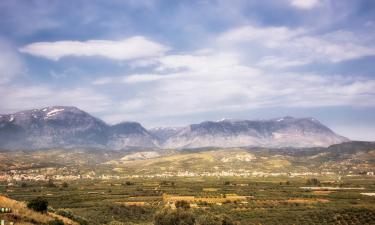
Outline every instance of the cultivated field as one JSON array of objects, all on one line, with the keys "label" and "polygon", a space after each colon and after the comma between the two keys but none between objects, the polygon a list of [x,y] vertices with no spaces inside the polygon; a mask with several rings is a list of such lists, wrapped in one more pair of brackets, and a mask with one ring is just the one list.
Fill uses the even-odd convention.
[{"label": "cultivated field", "polygon": [[213,215],[226,215],[239,224],[365,224],[375,224],[375,197],[360,193],[375,193],[375,179],[367,176],[358,176],[354,178],[347,177],[337,181],[333,181],[328,177],[319,177],[321,188],[306,189],[306,178],[275,177],[261,178],[217,177],[198,177],[144,178],[121,180],[83,180],[71,181],[67,185],[57,181],[53,182],[16,182],[9,186],[6,182],[2,182],[1,193],[20,201],[27,201],[37,196],[43,196],[47,198],[55,214],[64,215],[74,219],[82,224],[152,224],[154,215],[157,211],[167,207],[174,208],[177,201],[184,200],[190,204],[190,209],[186,209],[196,215],[208,214]]}]

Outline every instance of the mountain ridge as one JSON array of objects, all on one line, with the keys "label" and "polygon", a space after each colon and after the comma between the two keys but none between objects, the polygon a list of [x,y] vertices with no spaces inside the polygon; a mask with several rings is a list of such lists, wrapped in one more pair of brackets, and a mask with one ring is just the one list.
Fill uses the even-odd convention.
[{"label": "mountain ridge", "polygon": [[327,146],[349,141],[347,138],[340,136],[314,118],[310,117],[302,118],[295,118],[288,116],[265,120],[240,120],[226,119],[218,121],[204,121],[200,123],[188,125],[184,127],[171,127],[147,129],[137,122],[123,122],[113,125],[109,125],[103,121],[74,106],[51,106],[38,109],[26,110],[10,114],[0,115],[0,148],[8,149],[31,149],[61,147],[67,147],[108,148],[114,150],[118,150],[134,148],[148,148],[171,149],[211,147],[243,147],[247,146],[262,147],[314,147]]}]

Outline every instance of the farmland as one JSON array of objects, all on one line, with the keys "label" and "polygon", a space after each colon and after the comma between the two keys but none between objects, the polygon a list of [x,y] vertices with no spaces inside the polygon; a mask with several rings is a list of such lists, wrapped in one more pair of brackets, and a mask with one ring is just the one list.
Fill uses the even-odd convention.
[{"label": "farmland", "polygon": [[122,180],[84,180],[72,181],[65,185],[60,182],[54,182],[52,186],[51,182],[17,182],[12,186],[7,186],[4,182],[1,187],[1,192],[19,201],[27,201],[37,196],[44,196],[49,202],[55,213],[64,215],[70,214],[83,219],[89,224],[110,224],[116,221],[128,224],[152,224],[154,215],[158,211],[166,207],[173,207],[178,200],[187,200],[191,206],[189,210],[195,215],[207,214],[228,216],[240,224],[373,224],[375,220],[375,198],[363,195],[361,193],[375,193],[375,181],[372,177],[363,176],[352,178],[345,178],[339,181],[332,181],[328,178],[318,177],[322,187],[342,187],[331,190],[324,188],[317,190],[300,188],[306,186],[306,178],[271,177],[267,178],[213,177],[155,178],[142,178]]}]

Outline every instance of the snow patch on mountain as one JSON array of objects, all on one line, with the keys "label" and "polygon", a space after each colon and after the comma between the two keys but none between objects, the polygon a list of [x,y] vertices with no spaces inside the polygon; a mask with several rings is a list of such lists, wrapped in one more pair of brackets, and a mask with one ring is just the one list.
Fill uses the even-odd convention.
[{"label": "snow patch on mountain", "polygon": [[60,112],[64,111],[64,108],[60,108],[62,109],[53,109],[46,114],[46,116],[47,118],[56,114]]}]

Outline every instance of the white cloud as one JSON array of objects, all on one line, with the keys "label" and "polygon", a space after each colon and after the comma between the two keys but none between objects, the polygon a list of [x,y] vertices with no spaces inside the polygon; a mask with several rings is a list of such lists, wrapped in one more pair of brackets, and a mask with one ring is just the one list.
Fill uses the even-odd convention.
[{"label": "white cloud", "polygon": [[320,3],[320,1],[318,0],[290,0],[290,2],[291,6],[296,7],[300,9],[306,10],[311,9],[319,5]]},{"label": "white cloud", "polygon": [[112,100],[106,96],[99,93],[92,89],[88,88],[57,89],[46,86],[32,86],[10,85],[0,86],[0,105],[2,106],[1,113],[9,113],[28,109],[39,108],[47,106],[59,105],[70,106],[75,106],[92,113],[102,112],[107,110],[112,104]]},{"label": "white cloud", "polygon": [[5,42],[0,40],[0,84],[8,83],[9,82],[18,75],[19,75],[24,72],[25,69],[23,64],[21,60],[18,56],[16,52],[6,43]]},{"label": "white cloud", "polygon": [[306,65],[310,62],[306,60],[297,60],[299,59],[294,60],[290,60],[278,57],[272,56],[268,56],[263,58],[262,58],[258,64],[258,65],[262,67],[266,67],[283,68]]},{"label": "white cloud", "polygon": [[292,30],[287,27],[267,27],[245,26],[241,26],[243,27],[238,27],[225,32],[219,36],[218,41],[222,44],[240,44],[248,42],[262,42],[263,45],[267,47],[275,47],[280,46],[281,43],[288,41],[297,36],[305,32],[303,29]]},{"label": "white cloud", "polygon": [[[256,56],[262,58],[271,56],[273,60],[278,59],[283,65],[292,64],[299,64],[303,65],[309,62],[337,62],[369,56],[375,55],[375,48],[371,44],[373,40],[360,36],[348,31],[336,31],[324,34],[314,34],[310,31],[303,29],[292,29],[285,27],[263,27],[245,26],[232,29],[219,36],[218,41],[219,45],[225,47],[238,46],[237,50],[249,54],[261,54]],[[263,63],[277,65],[269,60]]]},{"label": "white cloud", "polygon": [[141,36],[136,36],[119,41],[99,40],[89,40],[84,42],[76,41],[39,42],[30,44],[20,48],[21,52],[30,54],[36,56],[43,57],[52,60],[58,60],[64,57],[73,56],[77,57],[86,56],[99,56],[117,60],[129,60],[146,58],[160,56],[164,54],[168,49],[167,47]]},{"label": "white cloud", "polygon": [[[312,74],[276,73],[262,71],[245,65],[234,55],[226,55],[214,52],[203,55],[185,55],[167,56],[165,60],[160,59],[160,64],[164,69],[162,75],[156,69],[154,74],[135,74],[118,78],[124,81],[122,85],[130,85],[137,90],[130,97],[122,101],[120,109],[124,117],[116,116],[116,120],[127,118],[143,121],[145,119],[174,116],[192,115],[198,113],[215,112],[240,111],[257,108],[278,107],[298,107],[351,106],[375,106],[375,81],[367,78],[344,76],[339,75],[331,76]],[[144,82],[152,83],[146,87],[142,86]],[[164,72],[172,69],[172,72]]]}]

